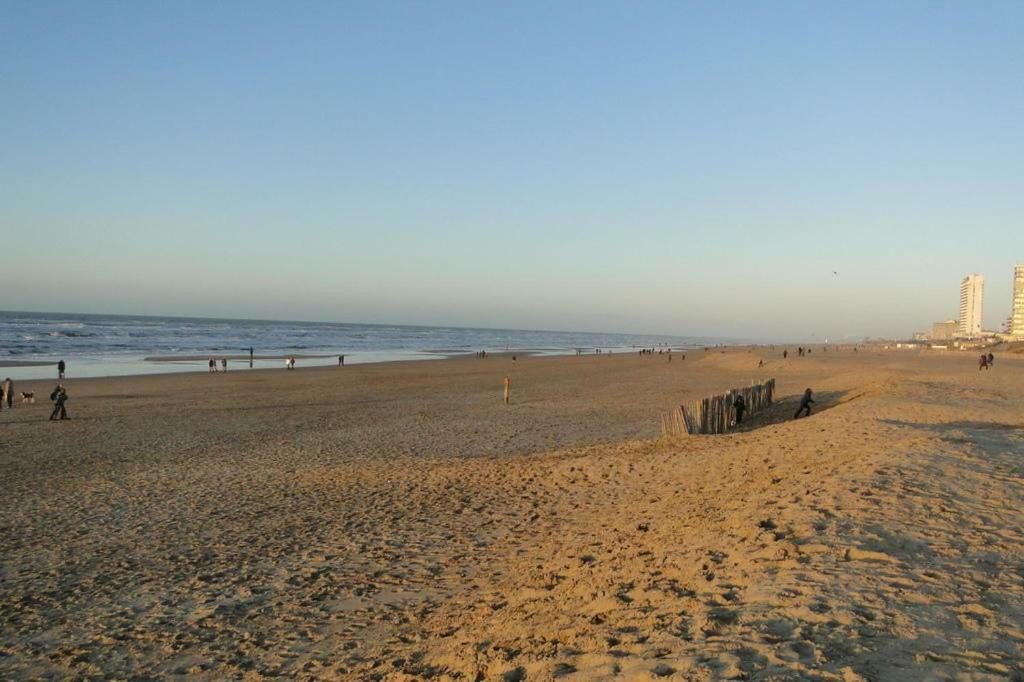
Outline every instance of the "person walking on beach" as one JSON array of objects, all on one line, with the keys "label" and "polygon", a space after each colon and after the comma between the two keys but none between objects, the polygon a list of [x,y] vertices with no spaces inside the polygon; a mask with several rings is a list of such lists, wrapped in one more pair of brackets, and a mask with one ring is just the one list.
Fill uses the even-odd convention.
[{"label": "person walking on beach", "polygon": [[57,366],[58,370],[58,376],[59,380],[63,380],[65,378],[66,364],[63,359],[58,362]]},{"label": "person walking on beach", "polygon": [[344,366],[345,359],[345,355],[339,355],[338,358],[338,366],[340,367]]},{"label": "person walking on beach", "polygon": [[208,369],[209,373],[216,373],[216,362],[212,356],[208,360]]},{"label": "person walking on beach", "polygon": [[254,348],[250,346],[249,351],[249,367],[253,369],[254,353]]},{"label": "person walking on beach", "polygon": [[736,416],[736,425],[742,423],[743,414],[746,410],[746,406],[745,401],[742,395],[738,395],[733,404]]},{"label": "person walking on beach", "polygon": [[788,349],[784,349],[783,356],[783,357],[785,360],[788,356]]},{"label": "person walking on beach", "polygon": [[982,354],[979,360],[979,372],[983,369],[986,370],[990,369],[990,363],[989,365],[988,355]]},{"label": "person walking on beach", "polygon": [[54,420],[58,419],[58,414],[60,420],[68,419],[65,404],[68,398],[66,391],[62,384],[58,384],[50,395],[50,399],[54,404],[54,408],[48,420]]},{"label": "person walking on beach", "polygon": [[13,397],[14,393],[13,388],[13,383],[10,377],[6,377],[2,385],[2,392],[3,398],[0,402],[6,401],[8,409],[13,409]]},{"label": "person walking on beach", "polygon": [[510,394],[511,380],[509,376],[505,376],[503,381],[504,389],[504,403],[509,405],[510,399]]},{"label": "person walking on beach", "polygon": [[812,388],[807,388],[802,396],[799,407],[793,419],[798,419],[803,411],[807,416],[811,415],[811,409],[810,405],[814,403],[812,395]]},{"label": "person walking on beach", "polygon": [[226,373],[227,371],[227,364],[228,362],[226,357],[225,357],[221,359],[221,363],[222,371]]},{"label": "person walking on beach", "polygon": [[987,355],[988,363],[990,367],[994,365],[994,354],[990,352]]}]

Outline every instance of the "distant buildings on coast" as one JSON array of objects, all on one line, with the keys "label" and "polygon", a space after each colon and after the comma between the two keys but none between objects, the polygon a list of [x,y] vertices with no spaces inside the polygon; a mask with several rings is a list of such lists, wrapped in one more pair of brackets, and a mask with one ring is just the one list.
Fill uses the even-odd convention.
[{"label": "distant buildings on coast", "polygon": [[1009,328],[1008,330],[1011,337],[1024,340],[1024,264],[1018,264],[1014,269],[1013,302],[1011,312]]},{"label": "distant buildings on coast", "polygon": [[982,334],[982,319],[984,288],[984,276],[977,274],[970,274],[961,281],[960,292],[959,315],[957,329],[957,337],[968,339],[979,338]]},{"label": "distant buildings on coast", "polygon": [[1003,331],[987,331],[983,329],[984,286],[985,280],[982,275],[975,273],[967,275],[961,282],[958,315],[957,319],[933,323],[929,331],[916,333],[913,338],[918,341],[928,341],[935,345],[951,345],[955,347],[965,347],[1002,340],[1024,341],[1024,264],[1017,264],[1014,269],[1012,309]]}]

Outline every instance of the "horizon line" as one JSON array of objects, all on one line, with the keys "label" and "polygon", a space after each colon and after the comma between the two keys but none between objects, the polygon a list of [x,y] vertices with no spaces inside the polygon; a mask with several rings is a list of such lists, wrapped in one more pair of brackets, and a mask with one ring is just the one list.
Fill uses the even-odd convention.
[{"label": "horizon line", "polygon": [[486,331],[532,332],[568,334],[599,334],[623,336],[636,336],[669,337],[707,340],[711,339],[754,342],[752,340],[723,336],[719,337],[709,336],[689,336],[678,334],[663,334],[643,332],[619,332],[520,328],[490,327],[434,324],[430,325],[402,323],[370,322],[350,322],[303,320],[272,318],[244,318],[146,314],[124,313],[107,313],[35,310],[15,310],[1,309],[0,314],[18,314],[75,315],[98,317],[115,317],[161,319],[248,322],[280,322],[304,324],[323,324],[357,326],[392,327],[440,329],[444,328]]}]

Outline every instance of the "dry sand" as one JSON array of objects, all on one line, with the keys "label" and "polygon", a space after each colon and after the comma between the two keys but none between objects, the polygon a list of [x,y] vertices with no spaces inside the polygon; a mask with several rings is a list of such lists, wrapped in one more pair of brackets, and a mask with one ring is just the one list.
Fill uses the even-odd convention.
[{"label": "dry sand", "polygon": [[[1024,679],[1021,652],[1024,641],[1024,358],[999,357],[991,372],[978,372],[973,353],[826,352],[782,362],[779,351],[763,354],[734,351],[690,354],[685,361],[656,356],[465,359],[303,370],[273,370],[69,381],[71,422],[48,423],[47,382],[19,382],[44,400],[0,415],[0,679],[186,677],[192,679],[678,679],[967,680]],[[735,434],[660,440],[659,415],[678,402],[765,376],[776,376],[782,402]],[[809,420],[788,421],[805,385],[818,391],[818,411]],[[501,403],[502,377],[513,378],[512,405]]]}]

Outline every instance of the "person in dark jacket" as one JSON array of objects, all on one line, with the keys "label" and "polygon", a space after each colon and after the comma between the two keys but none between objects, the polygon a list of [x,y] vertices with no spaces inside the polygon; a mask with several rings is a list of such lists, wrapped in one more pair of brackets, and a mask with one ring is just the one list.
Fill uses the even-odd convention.
[{"label": "person in dark jacket", "polygon": [[807,417],[811,415],[811,409],[810,405],[814,403],[812,389],[807,388],[804,393],[801,399],[799,407],[793,418],[795,419],[799,418],[804,411]]},{"label": "person in dark jacket", "polygon": [[61,381],[65,378],[66,364],[63,359],[58,362],[57,366],[58,370],[58,377]]},{"label": "person in dark jacket", "polygon": [[65,404],[68,398],[66,391],[62,384],[58,384],[50,395],[50,399],[54,404],[54,408],[49,419],[54,420],[58,419],[58,415],[60,420],[68,419]]},{"label": "person in dark jacket", "polygon": [[736,424],[740,424],[742,421],[743,415],[746,410],[746,406],[745,401],[742,395],[738,395],[735,400],[733,404],[736,416]]},{"label": "person in dark jacket", "polygon": [[990,367],[988,356],[987,354],[982,354],[979,359],[979,371],[983,370],[988,370]]}]

